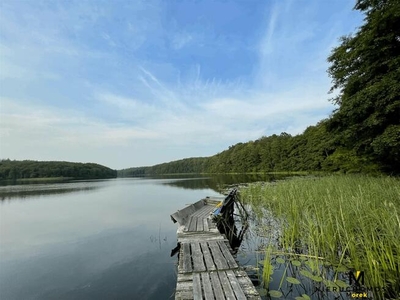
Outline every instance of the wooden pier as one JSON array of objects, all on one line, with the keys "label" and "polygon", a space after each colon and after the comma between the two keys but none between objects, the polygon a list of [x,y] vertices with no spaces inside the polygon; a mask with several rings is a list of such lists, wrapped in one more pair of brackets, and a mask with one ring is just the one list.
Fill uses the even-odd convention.
[{"label": "wooden pier", "polygon": [[250,279],[245,271],[241,270],[232,254],[232,250],[225,235],[221,234],[211,216],[214,210],[220,205],[224,198],[208,198],[201,200],[182,209],[171,215],[171,219],[180,225],[177,231],[178,245],[180,245],[178,263],[178,272],[175,299],[183,300],[184,299],[236,299],[241,300],[250,299],[254,300],[261,299]]}]

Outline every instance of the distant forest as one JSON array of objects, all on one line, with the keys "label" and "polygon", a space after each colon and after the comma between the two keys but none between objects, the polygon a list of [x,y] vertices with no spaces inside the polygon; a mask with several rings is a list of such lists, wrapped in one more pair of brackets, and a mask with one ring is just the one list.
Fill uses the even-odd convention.
[{"label": "distant forest", "polygon": [[0,160],[0,180],[9,180],[26,179],[43,178],[62,177],[80,179],[90,179],[111,178],[115,178],[117,175],[117,171],[101,165],[92,163],[78,163],[54,161],[34,161],[30,160],[18,161],[6,159],[8,160]]},{"label": "distant forest", "polygon": [[328,72],[332,80],[331,92],[336,92],[337,96],[330,100],[338,106],[329,118],[307,128],[302,134],[294,136],[284,133],[261,138],[255,141],[237,144],[218,154],[210,157],[190,158],[148,167],[131,168],[118,171],[119,176],[141,176],[155,174],[182,173],[270,172],[283,171],[329,171],[400,174],[400,37],[399,33],[400,23],[400,0],[357,0],[355,8],[365,14],[364,23],[355,34],[342,37],[339,46],[333,49],[328,59],[330,65]]},{"label": "distant forest", "polygon": [[302,134],[294,136],[286,133],[265,137],[245,143],[239,143],[216,155],[208,157],[189,158],[148,167],[141,167],[119,170],[117,175],[122,177],[180,173],[227,173],[264,172],[297,171],[332,171],[372,173],[383,171],[391,172],[390,165],[385,168],[364,156],[357,155],[356,151],[339,145],[335,136],[327,131],[328,119],[314,126],[308,127]]}]

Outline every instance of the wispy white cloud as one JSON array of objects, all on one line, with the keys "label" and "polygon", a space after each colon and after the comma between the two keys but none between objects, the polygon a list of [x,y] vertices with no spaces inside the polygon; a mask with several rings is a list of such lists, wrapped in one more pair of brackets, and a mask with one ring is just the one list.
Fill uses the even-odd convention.
[{"label": "wispy white cloud", "polygon": [[[242,33],[224,31],[235,25],[229,17],[221,28],[212,26],[212,17],[200,16],[209,25],[185,27],[171,21],[163,9],[166,5],[145,1],[126,2],[117,7],[108,3],[86,2],[59,2],[53,5],[22,3],[20,8],[10,1],[0,13],[0,79],[3,86],[0,92],[0,119],[1,157],[95,161],[119,168],[137,165],[147,165],[191,156],[212,155],[233,144],[284,131],[295,135],[328,115],[334,108],[328,101],[329,80],[326,75],[325,53],[334,45],[342,28],[339,17],[332,29],[321,33],[321,22],[314,20],[319,1],[311,1],[305,10],[299,13],[299,3],[293,0],[268,2],[265,6],[266,16],[262,26]],[[246,45],[242,40],[246,39],[249,32],[254,34]],[[234,58],[220,65],[221,60],[230,55]],[[233,14],[242,13],[237,8]]]},{"label": "wispy white cloud", "polygon": [[116,145],[124,144],[132,140],[139,139],[143,140],[150,139],[155,139],[159,137],[157,133],[147,129],[137,126],[125,126],[117,122],[113,123],[105,122],[90,117],[79,111],[73,109],[65,110],[56,109],[45,106],[31,105],[27,104],[23,105],[19,104],[15,99],[9,99],[1,98],[0,124],[2,129],[1,134],[4,137],[20,140],[20,146],[25,143],[30,144],[34,142],[33,137],[37,137],[37,144],[44,142],[58,147],[60,142],[67,143],[73,143],[79,147],[86,145],[99,146],[109,143]]},{"label": "wispy white cloud", "polygon": [[178,50],[182,48],[191,42],[193,39],[192,35],[191,35],[187,33],[178,33],[173,37],[172,42],[172,47],[176,50]]},{"label": "wispy white cloud", "polygon": [[276,28],[278,16],[280,12],[280,10],[279,6],[275,3],[275,4],[271,10],[268,17],[268,24],[266,29],[265,34],[261,41],[260,48],[261,60],[265,59],[266,56],[272,54],[275,44],[273,39],[276,34]]},{"label": "wispy white cloud", "polygon": [[[152,105],[140,100],[113,94],[97,94],[98,104],[115,113],[115,121],[99,120],[73,109],[61,110],[43,106],[25,104],[21,105],[14,99],[1,99],[1,123],[2,149],[7,153],[18,153],[22,149],[30,149],[32,153],[41,153],[43,147],[50,149],[59,149],[65,147],[80,152],[83,157],[90,157],[90,152],[99,152],[103,146],[124,147],[131,148],[138,144],[143,145],[155,143],[162,147],[177,146],[194,148],[179,155],[188,156],[201,155],[194,149],[208,147],[215,150],[202,155],[208,155],[215,153],[236,142],[256,139],[264,135],[286,131],[293,134],[300,133],[307,126],[323,118],[330,108],[328,103],[322,99],[320,93],[308,94],[307,98],[300,96],[306,94],[305,91],[297,90],[292,93],[274,94],[260,94],[248,99],[245,94],[240,98],[217,98],[209,99],[196,107],[186,103],[180,111],[164,105]],[[158,154],[157,158],[143,157],[132,162],[136,164],[150,164],[178,158],[178,152],[174,154],[166,152]],[[124,167],[121,163],[117,167]],[[220,148],[214,148],[218,144]]]}]

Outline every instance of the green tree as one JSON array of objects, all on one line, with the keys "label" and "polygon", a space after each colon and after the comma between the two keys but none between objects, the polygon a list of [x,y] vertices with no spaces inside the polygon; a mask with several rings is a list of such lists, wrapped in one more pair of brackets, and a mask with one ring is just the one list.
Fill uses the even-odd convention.
[{"label": "green tree", "polygon": [[365,14],[364,23],[354,35],[346,36],[341,38],[341,44],[333,50],[328,60],[331,64],[328,72],[332,78],[333,85],[331,91],[339,90],[338,96],[332,100],[340,107],[333,114],[328,126],[329,130],[338,135],[340,144],[354,151],[357,155],[376,161],[389,171],[394,171],[400,169],[400,63],[400,0],[357,0],[355,8]]}]

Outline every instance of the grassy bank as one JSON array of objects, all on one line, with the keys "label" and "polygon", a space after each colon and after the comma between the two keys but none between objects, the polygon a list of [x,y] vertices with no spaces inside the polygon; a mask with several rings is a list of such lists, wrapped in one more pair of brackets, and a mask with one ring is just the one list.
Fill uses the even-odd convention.
[{"label": "grassy bank", "polygon": [[[371,287],[390,288],[400,293],[399,279],[400,245],[400,182],[398,178],[339,175],[316,178],[296,178],[274,184],[254,184],[240,190],[243,201],[248,202],[258,214],[260,218],[268,212],[277,221],[279,233],[279,243],[273,245],[275,253],[300,254],[310,258],[315,258],[314,267],[310,270],[313,276],[322,277],[328,285],[337,280],[339,286],[344,284],[338,280],[338,271],[360,270],[365,272],[365,285]],[[265,262],[266,269],[270,268],[269,262]],[[320,268],[321,264],[328,268]]]}]

